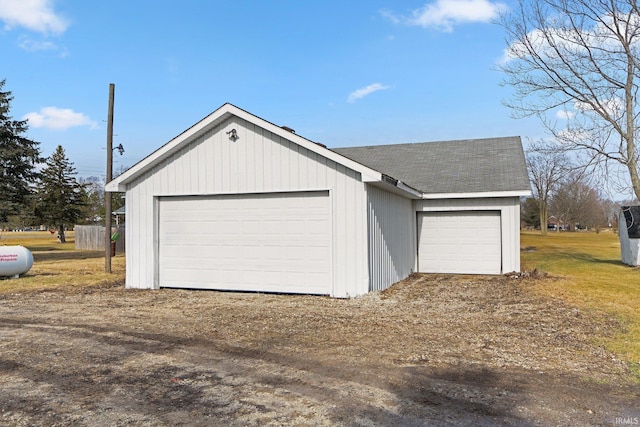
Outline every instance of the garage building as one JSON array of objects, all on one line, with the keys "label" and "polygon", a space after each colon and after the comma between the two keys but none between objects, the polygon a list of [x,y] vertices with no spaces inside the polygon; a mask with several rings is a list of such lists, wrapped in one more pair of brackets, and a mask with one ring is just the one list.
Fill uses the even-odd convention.
[{"label": "garage building", "polygon": [[227,103],[107,184],[106,190],[126,192],[127,215],[126,240],[126,287],[131,288],[154,288],[165,287],[297,293],[351,297],[386,288],[415,271],[436,273],[499,274],[519,270],[519,197],[530,193],[521,141],[516,137],[331,149],[301,137],[288,128],[276,125]]}]

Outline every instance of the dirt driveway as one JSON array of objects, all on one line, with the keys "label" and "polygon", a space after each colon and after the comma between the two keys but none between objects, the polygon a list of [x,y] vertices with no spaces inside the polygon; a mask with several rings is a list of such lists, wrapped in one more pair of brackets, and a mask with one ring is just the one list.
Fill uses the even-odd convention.
[{"label": "dirt driveway", "polygon": [[536,282],[502,277],[485,278],[424,275],[412,277],[385,292],[345,301],[321,297],[174,290],[138,291],[113,287],[0,296],[0,425],[144,425],[230,425],[310,425],[376,426],[381,425],[622,425],[640,418],[640,386],[630,383],[627,367],[594,343],[622,327],[612,319],[535,297],[529,290]]}]

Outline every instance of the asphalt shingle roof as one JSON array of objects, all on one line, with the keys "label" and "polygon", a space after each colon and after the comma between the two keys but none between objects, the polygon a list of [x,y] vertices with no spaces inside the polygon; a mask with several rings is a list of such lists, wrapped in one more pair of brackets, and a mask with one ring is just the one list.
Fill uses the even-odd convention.
[{"label": "asphalt shingle roof", "polygon": [[494,138],[371,146],[331,149],[337,153],[398,180],[424,193],[430,194],[449,193],[471,193],[513,191],[530,191],[524,154],[520,137]]}]

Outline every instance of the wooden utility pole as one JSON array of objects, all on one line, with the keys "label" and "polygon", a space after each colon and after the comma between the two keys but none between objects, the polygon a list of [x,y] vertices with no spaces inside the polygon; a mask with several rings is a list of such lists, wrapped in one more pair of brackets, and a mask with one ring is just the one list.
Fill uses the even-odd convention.
[{"label": "wooden utility pole", "polygon": [[[109,103],[108,110],[107,133],[107,145],[106,149],[107,153],[106,178],[106,183],[109,183],[112,179],[113,153],[113,136],[114,98],[115,86],[112,82],[109,86]],[[112,198],[111,192],[105,191],[105,272],[110,273],[112,272],[111,265],[111,224]]]}]

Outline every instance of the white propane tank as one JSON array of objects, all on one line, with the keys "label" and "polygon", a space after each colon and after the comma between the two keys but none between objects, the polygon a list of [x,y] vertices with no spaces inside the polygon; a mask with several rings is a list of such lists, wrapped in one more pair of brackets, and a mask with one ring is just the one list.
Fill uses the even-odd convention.
[{"label": "white propane tank", "polygon": [[33,264],[33,255],[28,249],[22,246],[0,246],[0,277],[6,277],[8,276],[16,278],[20,275],[29,271]]}]

